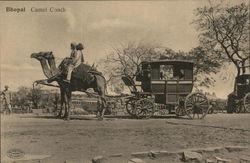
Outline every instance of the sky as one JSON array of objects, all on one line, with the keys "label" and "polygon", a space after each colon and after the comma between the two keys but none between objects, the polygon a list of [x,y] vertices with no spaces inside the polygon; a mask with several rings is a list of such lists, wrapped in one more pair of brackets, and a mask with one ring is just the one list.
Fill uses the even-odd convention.
[{"label": "sky", "polygon": [[[65,1],[59,2],[0,2],[0,40],[1,68],[1,90],[5,85],[9,85],[10,89],[15,90],[21,86],[26,86],[30,87],[35,80],[44,79],[41,67],[38,61],[30,58],[31,53],[43,51],[52,51],[56,58],[57,63],[65,57],[70,56],[70,42],[81,42],[85,45],[84,53],[85,59],[88,63],[92,64],[105,57],[114,46],[118,46],[122,43],[135,42],[145,42],[156,43],[174,50],[188,51],[198,45],[198,32],[191,23],[194,18],[194,9],[202,6],[208,3],[208,1],[192,0],[167,0],[165,1],[83,1],[69,2]],[[225,66],[223,70],[215,76],[216,80],[215,86],[210,88],[209,91],[215,92],[218,97],[225,98],[232,90],[234,72],[231,66]],[[66,11],[58,13],[53,12],[31,12],[31,7],[36,8],[65,8]],[[20,13],[6,12],[6,7],[25,7],[25,13]]]}]

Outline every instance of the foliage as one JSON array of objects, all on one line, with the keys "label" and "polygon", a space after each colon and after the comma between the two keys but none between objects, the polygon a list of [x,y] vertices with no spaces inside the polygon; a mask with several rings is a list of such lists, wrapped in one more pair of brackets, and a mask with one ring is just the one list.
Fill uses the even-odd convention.
[{"label": "foliage", "polygon": [[36,87],[38,88],[30,89],[27,95],[27,98],[31,101],[32,101],[33,104],[35,108],[38,108],[38,106],[42,98],[42,92],[41,87]]},{"label": "foliage", "polygon": [[139,64],[143,61],[156,59],[154,58],[160,54],[156,50],[158,46],[157,45],[149,44],[144,44],[128,43],[127,45],[121,44],[120,47],[113,47],[113,49],[109,55],[105,59],[101,60],[100,64],[99,64],[102,68],[102,72],[103,72],[107,80],[107,82],[112,91],[118,94],[122,92],[124,89],[124,85],[122,81],[121,80],[121,76],[128,76],[134,79],[139,69]]},{"label": "foliage", "polygon": [[41,101],[42,93],[41,87],[39,87],[32,89],[27,87],[23,87],[23,86],[18,88],[18,91],[13,94],[13,105],[22,106],[29,105],[30,102],[32,102],[35,108],[37,108],[40,101]]},{"label": "foliage", "polygon": [[49,90],[42,90],[42,87],[36,87],[33,89],[34,88],[24,87],[23,86],[18,88],[18,91],[13,93],[12,104],[20,107],[27,106],[31,103],[33,104],[33,108],[42,108],[53,107],[57,108],[60,100],[58,93],[53,92],[55,91]]},{"label": "foliage", "polygon": [[23,87],[19,87],[17,92],[14,92],[12,96],[12,104],[14,105],[21,106],[28,105],[28,101],[29,103],[27,96],[29,92],[29,88],[25,87],[21,86]]},{"label": "foliage", "polygon": [[108,55],[106,59],[102,60],[102,64],[105,65],[104,73],[108,79],[108,81],[112,80],[112,78],[114,78],[124,76],[128,76],[132,78],[134,78],[139,68],[139,64],[143,61],[147,60],[147,61],[155,59],[152,57],[154,57],[159,53],[155,50],[157,47],[156,45],[144,44],[140,44],[130,43],[127,45],[123,45],[122,44],[120,48],[113,48],[113,51]]},{"label": "foliage", "polygon": [[197,27],[200,32],[200,42],[201,46],[209,50],[213,54],[218,56],[222,58],[226,58],[230,61],[236,66],[237,70],[237,76],[241,74],[246,72],[245,66],[247,61],[250,57],[249,48],[250,35],[249,30],[249,4],[243,3],[232,6],[220,4],[218,5],[211,5],[210,7],[206,6],[199,8],[195,9],[196,20],[193,22]]}]

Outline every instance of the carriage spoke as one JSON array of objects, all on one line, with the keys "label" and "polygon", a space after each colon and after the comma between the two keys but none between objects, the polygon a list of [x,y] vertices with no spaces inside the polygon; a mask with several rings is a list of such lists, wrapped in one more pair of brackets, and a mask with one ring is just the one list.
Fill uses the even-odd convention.
[{"label": "carriage spoke", "polygon": [[200,104],[207,103],[207,100],[204,99],[203,101],[200,101]]}]

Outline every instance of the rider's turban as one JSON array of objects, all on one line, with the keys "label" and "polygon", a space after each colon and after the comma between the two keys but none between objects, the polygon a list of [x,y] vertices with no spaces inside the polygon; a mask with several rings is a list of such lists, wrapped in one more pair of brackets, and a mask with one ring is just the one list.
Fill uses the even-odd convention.
[{"label": "rider's turban", "polygon": [[76,49],[77,43],[73,42],[71,44],[71,49],[74,50]]},{"label": "rider's turban", "polygon": [[81,43],[80,43],[76,46],[76,50],[83,50],[84,48],[83,44]]}]

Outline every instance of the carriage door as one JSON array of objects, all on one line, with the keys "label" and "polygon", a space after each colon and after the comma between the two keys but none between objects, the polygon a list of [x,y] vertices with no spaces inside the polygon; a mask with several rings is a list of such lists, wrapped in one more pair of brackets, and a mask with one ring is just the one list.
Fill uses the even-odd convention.
[{"label": "carriage door", "polygon": [[179,80],[174,77],[173,66],[174,65],[162,65],[161,71],[162,77],[165,81],[165,103],[168,104],[175,104],[177,99],[178,99],[178,92],[177,94],[178,90],[177,91],[178,82]]},{"label": "carriage door", "polygon": [[149,64],[144,64],[142,68],[143,69],[142,74],[143,78],[142,76],[142,88],[144,92],[151,92],[151,84],[150,86],[151,80],[151,65]]}]

